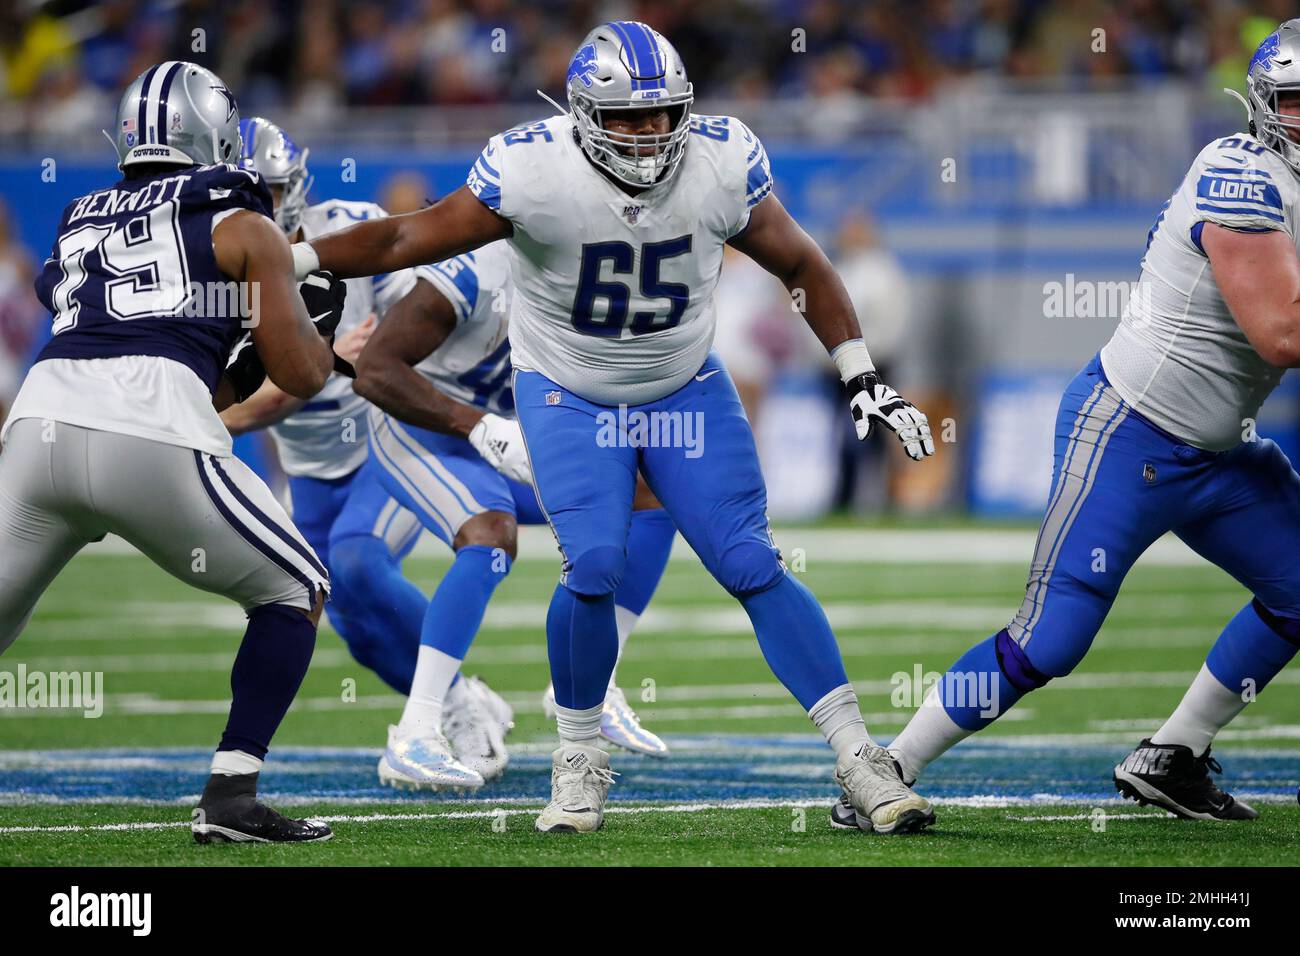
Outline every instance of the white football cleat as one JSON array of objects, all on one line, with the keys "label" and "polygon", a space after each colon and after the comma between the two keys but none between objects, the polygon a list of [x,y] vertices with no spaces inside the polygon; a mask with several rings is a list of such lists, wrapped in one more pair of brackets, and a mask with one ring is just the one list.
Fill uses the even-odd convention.
[{"label": "white football cleat", "polygon": [[542,832],[593,832],[602,826],[605,801],[615,773],[610,770],[609,755],[597,747],[570,744],[553,751],[552,794],[551,801],[535,821],[536,829]]},{"label": "white football cleat", "polygon": [[381,784],[400,789],[417,790],[476,789],[484,785],[484,778],[476,771],[464,765],[456,759],[446,738],[439,732],[403,735],[397,726],[390,726],[387,747],[378,764],[378,774]]},{"label": "white football cleat", "polygon": [[456,759],[464,766],[478,774],[486,783],[502,775],[508,763],[508,754],[497,716],[493,711],[483,692],[484,685],[463,678],[451,687],[447,695],[443,712],[442,729]]},{"label": "white football cleat", "polygon": [[834,774],[855,814],[858,828],[882,834],[918,832],[934,822],[935,816],[931,804],[904,784],[894,759],[888,751],[869,742],[862,746],[856,754],[838,762]]},{"label": "white football cleat", "polygon": [[502,696],[492,689],[483,681],[476,676],[462,677],[462,681],[466,681],[480,693],[480,697],[488,707],[490,711],[500,725],[502,737],[506,736],[515,726],[513,709]]},{"label": "white football cleat", "polygon": [[[660,758],[668,756],[668,747],[662,739],[642,726],[638,716],[630,706],[622,689],[615,686],[608,690],[603,707],[600,734],[604,740],[629,751]],[[548,685],[542,700],[545,717],[555,719],[555,699],[553,685]]]},{"label": "white football cleat", "polygon": [[600,733],[603,738],[613,744],[630,751],[660,758],[668,757],[668,748],[662,739],[642,726],[637,715],[628,703],[624,691],[617,687],[610,687],[607,693],[602,714]]}]

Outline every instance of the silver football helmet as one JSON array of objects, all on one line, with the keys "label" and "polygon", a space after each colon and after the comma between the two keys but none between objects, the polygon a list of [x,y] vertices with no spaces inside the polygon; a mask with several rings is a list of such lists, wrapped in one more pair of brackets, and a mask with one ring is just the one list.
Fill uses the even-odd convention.
[{"label": "silver football helmet", "polygon": [[253,117],[241,122],[239,127],[242,145],[239,161],[240,167],[257,171],[268,184],[280,187],[280,201],[275,213],[275,221],[288,236],[293,236],[300,224],[307,205],[307,195],[314,180],[308,173],[307,164],[309,149],[299,147],[278,125],[262,117]]},{"label": "silver football helmet", "polygon": [[161,163],[185,165],[234,162],[240,153],[238,108],[234,96],[221,79],[204,67],[185,61],[167,61],[151,67],[133,81],[120,101],[114,133],[110,135],[119,156],[119,169],[138,163]]},{"label": "silver football helmet", "polygon": [[1293,19],[1285,22],[1261,43],[1250,62],[1247,74],[1248,105],[1253,133],[1265,147],[1276,153],[1300,174],[1300,117],[1278,112],[1278,91],[1300,91],[1300,19]]},{"label": "silver football helmet", "polygon": [[[662,35],[637,21],[614,21],[597,27],[586,36],[569,65],[566,84],[569,104],[581,146],[593,162],[623,183],[642,188],[671,179],[681,163],[688,138],[693,89],[677,51]],[[601,111],[667,108],[671,126],[666,134],[614,134],[604,128]]]}]

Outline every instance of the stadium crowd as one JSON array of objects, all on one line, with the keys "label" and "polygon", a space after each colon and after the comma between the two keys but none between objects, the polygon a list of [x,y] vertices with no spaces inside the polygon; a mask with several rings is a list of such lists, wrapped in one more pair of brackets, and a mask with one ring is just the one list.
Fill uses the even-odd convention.
[{"label": "stadium crowd", "polygon": [[[740,0],[625,2],[594,0],[305,0],[55,0],[46,3],[0,0],[0,102],[10,117],[5,130],[55,134],[98,122],[105,102],[149,63],[171,58],[191,59],[211,67],[240,91],[241,106],[258,110],[289,107],[327,112],[347,106],[468,105],[532,99],[535,88],[561,94],[570,53],[589,25],[617,16],[644,20],[671,37],[691,69],[697,89],[717,98],[927,96],[952,79],[985,76],[1052,78],[1082,87],[1102,85],[1117,77],[1183,76],[1213,84],[1237,84],[1253,48],[1277,21],[1295,12],[1288,0],[924,0]],[[1104,30],[1105,56],[1096,55],[1096,29]]]}]

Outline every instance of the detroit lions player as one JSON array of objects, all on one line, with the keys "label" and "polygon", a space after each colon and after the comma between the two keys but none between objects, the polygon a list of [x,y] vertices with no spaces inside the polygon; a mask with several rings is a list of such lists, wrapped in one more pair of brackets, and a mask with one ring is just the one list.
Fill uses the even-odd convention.
[{"label": "detroit lions player", "polygon": [[[402,577],[400,562],[418,540],[420,524],[375,482],[359,479],[367,454],[368,404],[353,392],[350,378],[335,372],[321,392],[304,401],[267,382],[251,397],[222,411],[222,418],[233,435],[269,427],[288,478],[295,522],[331,573],[333,588],[325,611],[356,659],[401,693],[409,691],[418,630],[409,625],[421,616],[426,599],[419,589]],[[373,203],[330,200],[309,206],[306,199],[312,182],[307,165],[308,152],[267,119],[255,117],[241,121],[241,167],[258,172],[271,189],[276,221],[291,241],[312,237],[385,212]],[[405,270],[373,278],[346,280],[347,296],[335,351],[353,361],[378,321],[417,285],[418,270]],[[331,531],[338,525],[338,551],[330,552]]]},{"label": "detroit lions player", "polygon": [[[1053,486],[1021,607],[1009,625],[955,662],[937,694],[921,708],[891,746],[909,781],[956,742],[984,726],[1028,692],[1070,672],[1086,653],[1131,566],[1149,545],[1168,530],[1248,587],[1254,596],[1226,626],[1176,713],[1114,770],[1120,792],[1195,819],[1254,819],[1258,813],[1214,785],[1210,742],[1295,654],[1300,644],[1300,478],[1274,442],[1255,438],[1253,424],[1258,409],[1287,368],[1300,364],[1300,183],[1300,20],[1290,20],[1262,43],[1248,69],[1250,131],[1218,139],[1203,148],[1150,231],[1139,283],[1112,338],[1066,390],[1057,419]],[[959,698],[970,677],[996,681],[996,707]]]},{"label": "detroit lions player", "polygon": [[902,783],[891,757],[870,739],[824,611],[806,588],[787,572],[771,539],[752,435],[729,377],[710,349],[714,323],[712,302],[725,242],[733,244],[783,280],[840,369],[860,438],[877,422],[893,430],[915,460],[934,453],[926,417],[877,379],[846,291],[819,247],[790,217],[774,194],[765,149],[744,124],[732,117],[690,115],[693,92],[678,54],[667,40],[639,22],[618,21],[599,26],[586,37],[569,65],[568,113],[493,136],[461,188],[430,209],[359,226],[294,248],[300,272],[326,267],[347,276],[380,272],[447,258],[504,238],[510,242],[515,290],[511,319],[515,399],[539,499],[561,548],[564,569],[546,623],[561,745],[553,754],[552,800],[536,822],[543,831],[590,831],[600,827],[611,774],[608,755],[595,746],[617,639],[613,594],[623,579],[636,476],[639,470],[709,571],[746,607],[767,662],[825,735],[837,756],[836,778],[867,826],[883,833],[915,830],[933,821],[932,807]]},{"label": "detroit lions player", "polygon": [[[358,360],[355,390],[374,402],[371,461],[363,471],[376,471],[382,484],[457,554],[435,593],[425,615],[417,669],[401,722],[392,728],[378,774],[384,784],[412,788],[467,785],[448,773],[444,728],[457,756],[487,781],[503,773],[509,756],[499,735],[468,751],[456,745],[457,725],[465,719],[449,707],[459,683],[452,685],[494,590],[507,573],[516,552],[517,523],[542,523],[511,394],[510,344],[507,337],[511,291],[508,245],[500,241],[433,266],[430,283],[411,293],[417,303],[381,325]],[[646,492],[629,531],[628,573],[615,595],[620,647],[657,586],[670,552],[676,527]],[[641,725],[611,675],[601,720],[601,736],[621,746],[659,757],[666,755],[666,745]]]},{"label": "detroit lions player", "polygon": [[235,456],[216,409],[234,397],[224,370],[232,347],[251,319],[251,347],[270,379],[291,395],[312,396],[323,386],[334,362],[326,334],[337,312],[314,328],[295,283],[289,243],[271,220],[271,197],[261,177],[232,165],[239,155],[239,119],[234,96],[218,77],[194,63],[171,61],[150,67],[125,90],[113,128],[122,180],[67,205],[52,252],[37,282],[38,295],[53,315],[53,336],[29,372],[4,429],[0,484],[0,652],[16,638],[48,584],[79,549],[111,532],[124,538],[177,578],[241,603],[249,621],[230,676],[234,702],[191,828],[197,841],[310,841],[330,838],[330,829],[317,821],[287,819],[255,799],[258,776],[271,739],[308,669],[328,580],[325,569],[263,483]]}]

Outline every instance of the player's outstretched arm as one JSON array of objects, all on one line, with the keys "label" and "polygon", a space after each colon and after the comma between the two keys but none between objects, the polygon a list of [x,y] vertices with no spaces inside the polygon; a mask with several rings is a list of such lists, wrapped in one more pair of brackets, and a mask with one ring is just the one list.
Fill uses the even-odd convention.
[{"label": "player's outstretched arm", "polygon": [[532,479],[518,423],[457,400],[441,392],[413,367],[440,347],[458,324],[453,303],[422,278],[404,298],[390,308],[356,361],[354,391],[399,420],[421,428],[467,438],[484,459],[508,477],[527,483]]},{"label": "player's outstretched arm", "polygon": [[1300,367],[1300,262],[1293,239],[1284,232],[1276,230],[1260,233],[1243,232],[1206,222],[1201,237],[1201,244],[1209,259],[1216,284],[1235,320],[1259,355],[1269,364],[1279,367]]},{"label": "player's outstretched arm", "polygon": [[865,439],[876,421],[894,432],[911,458],[919,460],[935,452],[926,415],[878,379],[862,339],[861,327],[845,287],[821,248],[792,218],[774,194],[769,194],[753,207],[748,225],[729,242],[783,282],[806,320],[835,361],[847,390],[859,440]]},{"label": "player's outstretched arm", "polygon": [[[444,260],[499,239],[509,238],[513,231],[510,222],[488,209],[465,185],[431,206],[408,214],[372,219],[295,246],[295,260],[299,277],[319,267],[343,278],[380,274]],[[306,248],[308,244],[319,264],[314,263]]]},{"label": "player's outstretched arm", "polygon": [[218,265],[222,273],[251,287],[245,300],[252,304],[252,341],[270,380],[292,396],[308,400],[323,388],[333,368],[333,351],[311,322],[294,277],[292,254],[284,234],[269,218],[251,211],[239,211],[223,220],[213,232],[213,246]]}]

